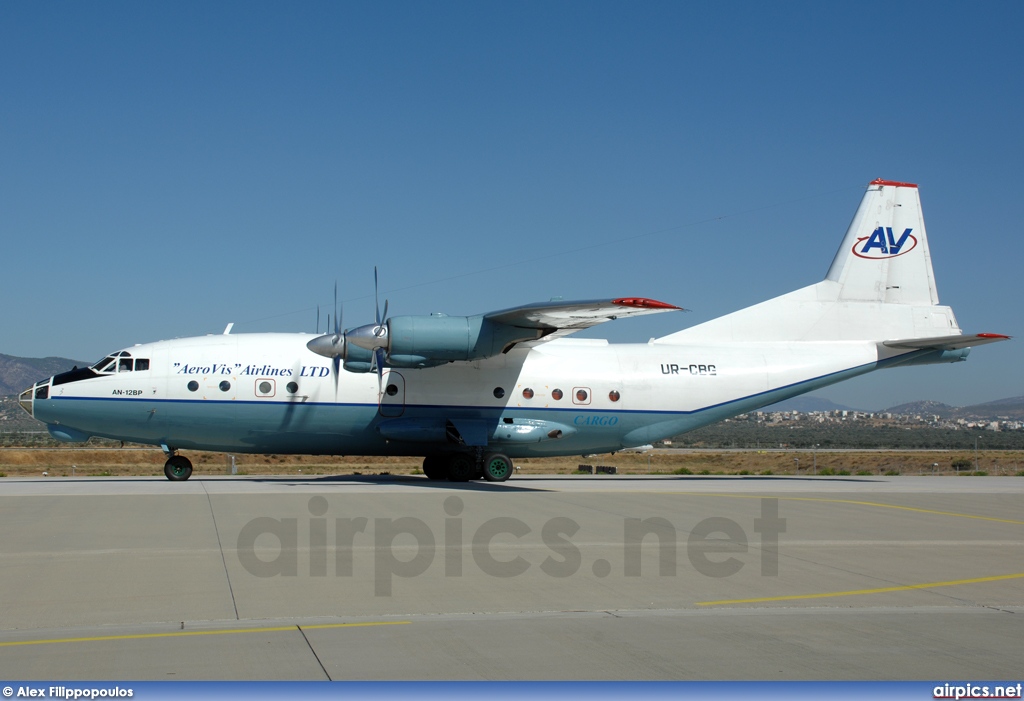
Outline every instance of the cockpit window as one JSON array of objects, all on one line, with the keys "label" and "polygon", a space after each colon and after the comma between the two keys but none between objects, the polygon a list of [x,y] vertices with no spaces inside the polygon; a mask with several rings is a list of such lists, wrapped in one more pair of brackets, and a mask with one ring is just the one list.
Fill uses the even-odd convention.
[{"label": "cockpit window", "polygon": [[107,356],[92,366],[92,369],[98,372],[113,372],[115,360],[113,356]]},{"label": "cockpit window", "polygon": [[91,369],[98,373],[129,372],[133,370],[133,361],[129,352],[125,351],[122,351],[109,355],[93,365]]},{"label": "cockpit window", "polygon": [[149,369],[149,359],[136,359],[134,367],[135,371],[143,371]]}]

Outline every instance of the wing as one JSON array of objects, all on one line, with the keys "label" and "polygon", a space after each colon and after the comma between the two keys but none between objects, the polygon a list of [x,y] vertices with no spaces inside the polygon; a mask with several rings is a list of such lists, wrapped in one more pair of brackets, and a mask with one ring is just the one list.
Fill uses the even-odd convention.
[{"label": "wing", "polygon": [[999,334],[984,333],[973,335],[958,335],[939,337],[884,341],[882,345],[893,348],[902,349],[930,349],[952,351],[1011,339],[1011,337]]},{"label": "wing", "polygon": [[535,344],[562,337],[599,324],[622,318],[674,311],[687,311],[681,307],[646,298],[627,297],[608,300],[589,300],[583,301],[536,303],[484,314],[484,319],[504,326],[533,331],[529,344]]},{"label": "wing", "polygon": [[451,317],[441,314],[426,316],[396,316],[385,321],[315,338],[307,343],[308,350],[323,356],[344,359],[346,371],[367,372],[373,365],[372,359],[383,350],[387,367],[425,368],[457,361],[473,361],[507,352],[519,344],[536,344],[608,321],[625,317],[680,310],[677,306],[645,298],[631,297],[608,300],[539,303],[468,317]]}]

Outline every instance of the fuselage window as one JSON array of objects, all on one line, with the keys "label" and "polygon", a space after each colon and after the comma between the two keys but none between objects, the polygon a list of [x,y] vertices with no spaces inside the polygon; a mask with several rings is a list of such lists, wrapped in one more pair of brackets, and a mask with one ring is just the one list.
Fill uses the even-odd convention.
[{"label": "fuselage window", "polygon": [[188,383],[187,387],[190,392],[196,392],[199,388],[199,382],[193,380]]},{"label": "fuselage window", "polygon": [[525,399],[532,399],[534,396],[534,391],[530,388],[523,388],[522,394]]},{"label": "fuselage window", "polygon": [[231,386],[230,382],[225,380],[225,381],[220,382],[219,387],[221,391],[226,392],[230,390]]},{"label": "fuselage window", "polygon": [[298,383],[294,382],[289,382],[286,386],[287,391],[291,394],[296,394],[298,390]]},{"label": "fuselage window", "polygon": [[389,384],[386,388],[385,392],[389,396],[396,396],[398,393],[398,387],[394,384]]},{"label": "fuselage window", "polygon": [[562,390],[555,388],[557,389],[552,390],[551,395],[552,399],[557,400],[555,401],[562,399],[563,395]]},{"label": "fuselage window", "polygon": [[609,394],[610,401],[614,402],[618,402],[621,397],[620,393],[616,390],[612,390]]},{"label": "fuselage window", "polygon": [[144,371],[149,369],[149,365],[150,363],[149,359],[136,359],[134,367],[135,371]]}]

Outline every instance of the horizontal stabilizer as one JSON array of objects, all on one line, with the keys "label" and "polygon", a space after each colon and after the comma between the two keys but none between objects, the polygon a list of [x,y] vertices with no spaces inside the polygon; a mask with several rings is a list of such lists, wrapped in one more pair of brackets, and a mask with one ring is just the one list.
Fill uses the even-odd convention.
[{"label": "horizontal stabilizer", "polygon": [[1011,339],[1007,335],[984,333],[973,335],[956,335],[939,337],[884,341],[883,346],[900,349],[931,349],[952,351]]}]

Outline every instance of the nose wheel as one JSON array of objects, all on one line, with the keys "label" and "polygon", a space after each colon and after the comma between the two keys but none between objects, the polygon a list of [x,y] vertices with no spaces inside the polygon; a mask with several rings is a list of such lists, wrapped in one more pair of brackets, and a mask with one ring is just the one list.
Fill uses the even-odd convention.
[{"label": "nose wheel", "polygon": [[164,467],[165,476],[172,481],[181,481],[188,480],[192,473],[193,469],[191,461],[186,457],[179,455],[174,455],[167,460]]}]

